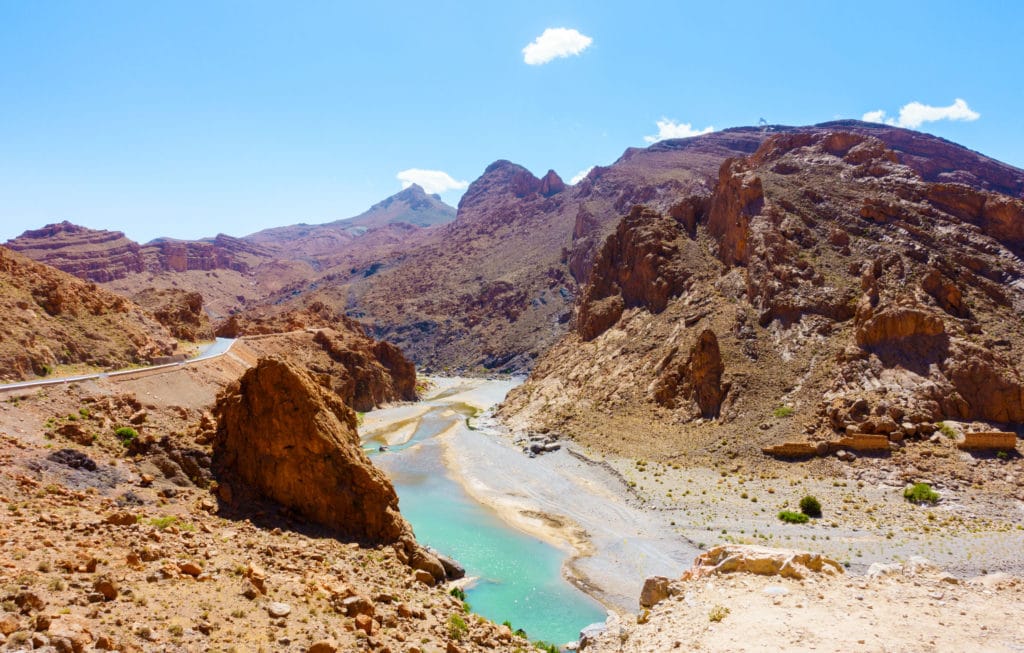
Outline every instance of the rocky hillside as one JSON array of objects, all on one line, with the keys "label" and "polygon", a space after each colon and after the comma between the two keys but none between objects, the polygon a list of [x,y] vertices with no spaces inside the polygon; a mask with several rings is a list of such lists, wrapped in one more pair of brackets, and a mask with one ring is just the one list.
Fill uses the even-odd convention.
[{"label": "rocky hillside", "polygon": [[135,302],[147,310],[178,339],[195,342],[214,340],[213,328],[207,315],[203,308],[203,296],[197,292],[190,292],[175,288],[163,290],[157,290],[151,288],[135,294],[130,298]]},{"label": "rocky hillside", "polygon": [[16,252],[0,247],[0,311],[5,316],[0,327],[0,381],[14,381],[49,375],[59,367],[80,364],[107,369],[114,369],[147,362],[153,357],[173,354],[178,344],[165,327],[139,306],[124,298],[47,265],[37,263]]},{"label": "rocky hillside", "polygon": [[707,194],[678,194],[678,204],[696,207],[694,214],[678,215],[648,207],[632,209],[599,249],[570,332],[541,359],[528,382],[511,395],[502,412],[522,425],[560,431],[597,447],[664,458],[733,455],[787,442],[797,446],[779,451],[788,455],[826,454],[840,449],[887,451],[905,438],[929,437],[947,420],[970,432],[1011,432],[999,441],[1008,450],[1024,417],[1024,378],[1020,364],[1024,343],[1019,326],[1024,315],[1024,202],[1021,198],[1024,173],[939,139],[892,128],[843,123],[772,134],[751,156],[726,159]]}]

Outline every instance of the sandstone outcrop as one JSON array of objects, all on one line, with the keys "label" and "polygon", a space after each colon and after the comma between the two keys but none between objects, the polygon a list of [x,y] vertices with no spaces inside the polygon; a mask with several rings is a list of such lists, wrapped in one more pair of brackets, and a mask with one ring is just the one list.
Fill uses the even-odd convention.
[{"label": "sandstone outcrop", "polygon": [[695,560],[692,567],[683,574],[682,580],[692,580],[715,574],[742,573],[798,579],[806,578],[810,573],[843,574],[845,569],[838,562],[816,553],[773,548],[750,545],[724,545],[714,547],[699,555]]},{"label": "sandstone outcrop", "polygon": [[216,477],[229,484],[237,501],[240,488],[247,487],[346,537],[368,542],[387,544],[411,540],[411,530],[398,511],[398,498],[387,476],[375,468],[360,448],[355,415],[337,396],[319,384],[311,374],[281,360],[262,359],[219,397],[216,409],[217,431],[213,446]]},{"label": "sandstone outcrop", "polygon": [[93,230],[64,221],[60,223],[47,225],[41,229],[26,231],[17,238],[8,241],[6,246],[29,257],[83,279],[100,283],[122,278],[129,275],[142,272],[145,268],[144,258],[139,244],[125,237],[124,233],[116,231]]}]

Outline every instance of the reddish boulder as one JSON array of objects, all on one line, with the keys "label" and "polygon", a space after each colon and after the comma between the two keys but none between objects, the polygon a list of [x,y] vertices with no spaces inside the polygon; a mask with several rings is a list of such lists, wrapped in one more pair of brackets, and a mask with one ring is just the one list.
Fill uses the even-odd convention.
[{"label": "reddish boulder", "polygon": [[308,519],[332,529],[343,535],[367,542],[388,543],[411,539],[411,528],[398,512],[398,498],[388,478],[370,462],[360,447],[355,414],[332,392],[318,384],[312,375],[287,362],[274,359],[262,359],[220,395],[216,408],[218,427],[214,445],[214,468],[218,478],[229,481],[237,497],[239,487],[247,486],[262,495],[295,510]]}]

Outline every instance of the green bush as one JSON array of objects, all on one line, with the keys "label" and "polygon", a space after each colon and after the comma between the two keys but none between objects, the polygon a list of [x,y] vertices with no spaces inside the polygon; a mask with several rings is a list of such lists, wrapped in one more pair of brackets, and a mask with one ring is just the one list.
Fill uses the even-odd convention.
[{"label": "green bush", "polygon": [[778,515],[779,519],[787,523],[801,524],[809,521],[809,517],[805,514],[791,511],[781,511]]},{"label": "green bush", "polygon": [[942,435],[948,438],[952,439],[956,439],[957,435],[956,431],[948,424],[944,422],[939,424],[939,430]]},{"label": "green bush", "polygon": [[802,513],[810,517],[821,517],[822,515],[821,503],[813,495],[808,495],[802,498],[799,505]]},{"label": "green bush", "polygon": [[544,652],[545,653],[560,653],[560,649],[557,645],[546,642],[541,640],[536,640],[533,644],[535,648]]},{"label": "green bush", "polygon": [[789,417],[794,414],[794,409],[789,406],[780,406],[773,410],[773,415],[777,418],[782,418]]},{"label": "green bush", "polygon": [[459,587],[453,587],[449,592],[450,595],[460,600],[461,601],[465,601],[466,597],[464,590]]},{"label": "green bush", "polygon": [[124,446],[128,446],[138,437],[138,433],[133,427],[123,426],[115,430],[115,434],[120,440]]},{"label": "green bush", "polygon": [[938,502],[940,495],[932,489],[930,485],[926,483],[918,483],[904,490],[904,498],[909,501],[916,504],[924,504],[922,503],[934,504]]},{"label": "green bush", "polygon": [[460,641],[468,632],[468,627],[462,616],[457,614],[452,614],[448,620],[448,633],[452,640]]}]

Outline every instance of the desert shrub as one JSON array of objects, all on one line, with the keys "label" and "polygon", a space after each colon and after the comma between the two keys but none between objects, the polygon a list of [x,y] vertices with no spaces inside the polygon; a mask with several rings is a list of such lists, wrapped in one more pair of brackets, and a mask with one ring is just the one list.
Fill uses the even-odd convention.
[{"label": "desert shrub", "polygon": [[720,622],[730,613],[730,609],[724,606],[719,605],[715,605],[711,610],[709,614],[709,620],[712,622]]},{"label": "desert shrub", "polygon": [[541,640],[536,640],[533,644],[535,648],[546,653],[560,653],[560,649],[557,645],[546,642]]},{"label": "desert shrub", "polygon": [[941,422],[939,426],[939,430],[942,435],[946,437],[952,439],[956,439],[957,435],[956,431],[950,425],[945,422]]},{"label": "desert shrub", "polygon": [[773,414],[777,418],[782,418],[789,417],[794,414],[794,409],[789,406],[780,406],[774,409]]},{"label": "desert shrub", "polygon": [[802,498],[799,505],[802,513],[810,517],[821,517],[822,513],[821,505],[818,499],[810,494]]},{"label": "desert shrub", "polygon": [[926,483],[918,483],[904,490],[904,498],[909,501],[916,504],[924,504],[922,503],[934,504],[938,502],[940,495],[932,489],[930,485]]},{"label": "desert shrub", "polygon": [[452,614],[448,620],[448,633],[452,640],[460,641],[468,632],[468,627],[462,616],[457,614]]},{"label": "desert shrub", "polygon": [[124,446],[128,446],[138,437],[138,433],[133,427],[123,426],[115,430],[115,434]]},{"label": "desert shrub", "polygon": [[178,518],[174,516],[166,516],[162,517],[148,519],[148,524],[162,530],[167,528],[177,522]]},{"label": "desert shrub", "polygon": [[806,514],[790,511],[782,511],[777,514],[779,519],[787,523],[791,523],[800,524],[808,522],[809,518]]},{"label": "desert shrub", "polygon": [[458,587],[454,587],[450,590],[449,594],[454,597],[461,601],[465,601],[466,597],[464,590]]}]

